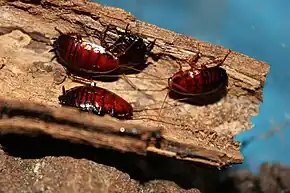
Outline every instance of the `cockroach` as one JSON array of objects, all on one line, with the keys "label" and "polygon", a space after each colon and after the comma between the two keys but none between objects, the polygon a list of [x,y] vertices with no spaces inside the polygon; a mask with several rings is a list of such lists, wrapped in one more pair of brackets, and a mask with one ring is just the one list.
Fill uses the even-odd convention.
[{"label": "cockroach", "polygon": [[[214,60],[210,60],[205,62],[200,65],[198,68],[196,64],[201,57],[201,54],[199,50],[199,44],[198,46],[197,53],[189,62],[190,69],[186,70],[182,70],[182,66],[179,62],[179,70],[168,78],[168,86],[158,91],[161,91],[167,89],[175,93],[186,97],[190,97],[209,94],[213,93],[217,91],[223,87],[228,86],[228,76],[226,70],[220,67],[224,62],[228,56],[232,52],[229,50],[227,54],[222,58],[215,58]],[[206,66],[211,64],[217,64],[214,66],[210,67]]]},{"label": "cockroach", "polygon": [[[145,61],[146,60],[146,56],[153,48],[155,44],[156,40],[145,42],[143,38],[140,36],[132,33],[129,29],[129,24],[127,24],[125,31],[126,32],[122,32],[118,30],[117,31],[117,27],[110,24],[105,29],[102,33],[101,36],[100,40],[100,44],[104,47],[111,53],[119,58],[121,64],[132,65],[139,65]],[[107,36],[109,32],[114,33],[116,33],[118,37],[115,41],[109,36]],[[106,37],[109,37],[109,40],[106,39]]]},{"label": "cockroach", "polygon": [[[67,91],[63,85],[62,90],[62,94],[58,98],[61,105],[65,106],[69,106],[77,108],[82,111],[86,111],[100,116],[109,115],[116,118],[126,120],[142,120],[147,119],[145,120],[157,121],[149,116],[148,117],[143,117],[133,118],[133,112],[139,112],[147,110],[154,110],[154,108],[150,109],[145,109],[147,108],[136,110],[138,109],[133,109],[132,105],[120,96],[104,88],[96,86],[93,81],[90,85],[80,86],[74,87],[68,90]],[[119,131],[131,135],[140,135],[138,130],[130,129],[124,129]],[[177,125],[174,123],[166,122],[166,121],[157,120],[158,121],[166,124]],[[152,135],[157,136],[159,133],[152,133]]]},{"label": "cockroach", "polygon": [[[171,92],[175,93],[180,96],[185,97],[185,99],[188,99],[196,97],[200,100],[205,97],[202,96],[211,97],[208,95],[213,95],[218,92],[222,89],[228,87],[228,76],[226,70],[220,67],[224,62],[228,56],[231,52],[230,48],[228,52],[223,58],[215,58],[214,60],[210,60],[202,63],[200,68],[197,67],[196,64],[201,57],[201,54],[199,48],[199,43],[197,48],[197,53],[189,62],[190,69],[186,70],[182,70],[181,63],[179,70],[171,76],[168,80],[168,85],[167,89],[170,91],[166,95],[161,106],[159,114],[160,116],[165,101],[169,94]],[[212,67],[208,67],[209,64],[217,64]]]},{"label": "cockroach", "polygon": [[56,28],[55,29],[61,34],[53,43],[53,49],[49,50],[55,52],[56,56],[69,72],[70,73],[80,74],[82,73],[90,75],[95,75],[105,73],[109,73],[115,70],[119,67],[119,60],[108,52],[107,52],[105,48],[99,45],[83,40],[81,35],[77,33],[69,33],[65,34]]},{"label": "cockroach", "polygon": [[[123,46],[119,44],[115,44],[111,46],[107,49],[100,45],[87,41],[83,40],[81,35],[78,33],[62,33],[59,29],[55,28],[61,35],[53,41],[53,49],[50,50],[50,52],[55,52],[56,55],[53,59],[57,57],[66,70],[68,75],[76,80],[87,81],[87,78],[92,79],[98,77],[107,77],[103,74],[108,74],[120,68],[128,68],[135,71],[140,72],[140,70],[129,66],[131,64],[122,64],[123,58],[127,55],[126,52],[131,53],[130,56],[138,56],[142,52],[141,48],[139,51],[139,44],[133,42],[131,46],[127,47],[126,50],[120,49]],[[132,54],[132,50],[129,48],[134,48],[138,51],[134,54],[136,55]],[[117,53],[113,51],[117,49],[122,51],[122,53]],[[80,75],[78,77],[75,75]]]},{"label": "cockroach", "polygon": [[[177,97],[182,99],[180,100],[190,100],[194,98],[200,100],[211,101],[204,98],[215,96],[214,95],[216,94],[224,88],[228,87],[228,76],[226,70],[220,67],[224,62],[228,56],[232,52],[229,50],[227,54],[222,58],[216,58],[212,60],[207,61],[201,64],[201,67],[197,67],[196,64],[201,57],[201,54],[199,50],[199,44],[197,47],[197,53],[189,62],[190,69],[186,70],[182,70],[182,67],[180,63],[179,64],[180,67],[178,71],[168,78],[168,86],[160,90],[150,90],[153,91],[157,91],[168,90],[168,91],[163,101],[159,112],[159,116],[160,116],[162,109],[169,94],[174,94],[179,96]],[[202,104],[204,101],[196,101],[194,102]],[[207,67],[211,64],[217,64],[212,67]],[[146,91],[145,89],[141,91]],[[213,99],[216,100],[216,98]]]},{"label": "cockroach", "polygon": [[[107,114],[118,119],[133,120],[133,109],[130,103],[129,103],[124,99],[120,96],[106,89],[96,86],[94,82],[90,85],[74,87],[66,91],[63,85],[62,90],[63,94],[58,97],[60,105],[75,107],[82,111],[90,112],[100,116],[103,116]],[[119,131],[120,134],[139,138],[150,143],[151,143],[153,139],[153,143],[159,143],[162,138],[160,129],[149,131],[144,131],[137,128],[125,128],[121,127]],[[154,119],[145,117],[140,119],[148,119],[153,121],[157,121]],[[170,123],[163,121],[158,121],[165,123],[174,125],[174,123]]]},{"label": "cockroach", "polygon": [[[74,87],[68,90],[67,91],[63,85],[62,90],[62,94],[58,97],[60,105],[75,107],[82,111],[86,111],[91,112],[97,115],[103,116],[107,114],[119,119],[123,119],[132,120],[133,118],[133,112],[139,112],[145,110],[153,110],[155,109],[147,109],[133,110],[133,106],[120,96],[113,92],[101,87],[96,86],[95,82],[93,82],[89,85],[81,86]],[[140,118],[143,119],[151,119],[149,118]]]},{"label": "cockroach", "polygon": [[132,119],[133,114],[133,110],[132,106],[128,102],[118,95],[106,89],[99,87],[95,85],[79,86],[72,88],[66,91],[63,85],[62,90],[63,94],[58,97],[59,101],[61,105],[76,107],[81,110],[91,112],[98,115],[102,116],[108,114],[119,119]]},{"label": "cockroach", "polygon": [[[172,75],[168,80],[168,86],[169,90],[181,95],[186,96],[191,96],[202,95],[212,93],[216,91],[225,86],[228,87],[228,76],[226,70],[220,67],[224,62],[230,53],[231,51],[230,49],[224,58],[217,58],[213,60],[205,62],[206,63],[201,64],[201,68],[196,68],[196,64],[201,55],[199,51],[195,56],[191,59],[189,64],[191,68],[187,70],[182,70],[182,68],[180,65],[180,70]],[[217,64],[211,68],[206,66],[210,64]]]}]

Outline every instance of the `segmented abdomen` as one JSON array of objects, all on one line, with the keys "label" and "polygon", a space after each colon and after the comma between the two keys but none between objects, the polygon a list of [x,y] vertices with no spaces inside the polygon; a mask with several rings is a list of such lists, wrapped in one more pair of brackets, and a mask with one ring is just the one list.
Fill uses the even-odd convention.
[{"label": "segmented abdomen", "polygon": [[78,39],[68,35],[61,35],[56,41],[56,50],[57,54],[66,66],[68,68],[75,71],[82,71],[90,73],[106,73],[115,70],[119,65],[119,61],[107,54],[105,50],[102,46]]},{"label": "segmented abdomen", "polygon": [[181,71],[174,74],[169,80],[169,85],[170,89],[180,94],[189,95],[203,94],[216,91],[224,86],[227,86],[228,82],[228,77],[226,72],[224,69],[217,67],[213,67],[211,68],[201,69],[192,71],[192,70]]},{"label": "segmented abdomen", "polygon": [[224,69],[220,68],[212,67],[214,68],[209,68],[200,71],[200,78],[198,78],[198,84],[202,87],[211,89],[216,87],[216,86],[221,84],[225,84],[225,81],[227,81],[227,75]]},{"label": "segmented abdomen", "polygon": [[132,119],[133,110],[132,106],[126,101],[122,98],[116,94],[110,91],[100,87],[84,86],[78,86],[80,87],[75,87],[65,92],[65,94],[61,95],[59,98],[61,104],[76,107],[84,111],[90,111],[98,115],[108,114],[115,117],[122,119]]}]

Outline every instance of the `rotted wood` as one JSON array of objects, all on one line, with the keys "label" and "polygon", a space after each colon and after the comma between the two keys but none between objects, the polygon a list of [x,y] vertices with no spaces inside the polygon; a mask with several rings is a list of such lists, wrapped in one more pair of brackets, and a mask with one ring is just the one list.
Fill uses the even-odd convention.
[{"label": "rotted wood", "polygon": [[[61,91],[61,85],[54,84],[54,80],[61,77],[55,76],[62,68],[58,63],[49,61],[54,56],[47,51],[51,49],[50,39],[59,35],[55,28],[57,27],[64,31],[72,31],[90,35],[92,40],[98,42],[94,36],[104,30],[103,24],[112,24],[117,26],[122,30],[130,23],[130,30],[150,40],[156,39],[156,44],[148,60],[152,63],[138,75],[128,75],[129,79],[139,88],[146,90],[148,88],[157,90],[166,86],[166,79],[178,70],[178,61],[183,63],[185,69],[187,65],[186,61],[195,54],[197,42],[199,42],[202,55],[201,62],[215,57],[222,56],[227,52],[226,48],[199,41],[193,38],[172,32],[144,22],[139,21],[133,16],[120,9],[102,6],[96,3],[75,0],[71,1],[62,1],[45,0],[41,1],[1,1],[0,13],[2,17],[0,23],[0,44],[3,51],[0,55],[4,66],[1,70],[2,86],[2,104],[10,109],[23,108],[21,116],[3,118],[0,123],[2,130],[6,132],[18,132],[23,131],[32,132],[31,128],[35,128],[58,138],[88,143],[94,146],[106,147],[143,154],[153,152],[163,155],[219,167],[242,162],[243,158],[239,150],[239,143],[233,140],[233,135],[250,128],[251,124],[248,119],[252,116],[258,114],[259,105],[262,101],[262,94],[266,76],[269,70],[269,65],[262,62],[236,52],[231,53],[222,67],[227,70],[229,77],[228,95],[216,103],[203,106],[199,106],[177,102],[172,99],[168,99],[168,103],[175,104],[168,110],[164,109],[164,122],[172,121],[181,125],[177,126],[155,121],[137,120],[140,117],[145,116],[154,118],[160,111],[136,112],[135,125],[132,120],[125,122],[106,117],[97,117],[59,107],[57,98]],[[136,109],[147,109],[146,105],[157,108],[161,106],[162,101],[167,91],[157,92],[145,92],[153,98],[146,97],[144,93],[132,89],[126,82],[121,79],[112,83],[97,82],[100,85],[117,93],[133,104]],[[120,132],[120,128],[134,128],[147,133],[160,131],[162,140],[159,144],[149,142],[143,138],[133,138]],[[52,122],[45,121],[35,117],[26,117],[26,113],[30,110],[40,113],[47,113],[54,118]],[[144,79],[151,74],[164,78],[157,81]],[[67,88],[77,85],[68,79],[63,84]],[[31,101],[23,103],[8,99],[7,96],[20,100]],[[68,121],[76,122],[81,121],[79,127],[68,123]],[[46,105],[45,107],[38,107],[34,102]],[[66,123],[56,121],[66,118]],[[95,128],[91,130],[83,129],[86,127]]]}]

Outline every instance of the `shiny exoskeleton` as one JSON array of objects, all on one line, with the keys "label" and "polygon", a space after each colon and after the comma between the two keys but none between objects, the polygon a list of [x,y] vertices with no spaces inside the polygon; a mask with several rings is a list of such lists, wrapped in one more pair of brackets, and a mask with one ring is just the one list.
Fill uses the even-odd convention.
[{"label": "shiny exoskeleton", "polygon": [[[196,63],[201,56],[200,51],[191,59],[190,64],[191,68],[188,70],[181,70],[181,66],[179,71],[172,75],[168,80],[168,86],[170,90],[179,94],[187,96],[200,95],[214,92],[218,90],[223,87],[228,86],[228,76],[226,70],[220,67],[229,55],[231,51],[230,49],[224,58],[217,58],[213,60],[205,62],[206,63],[201,64],[201,68],[196,68]],[[206,66],[210,64],[217,64],[211,68]]]},{"label": "shiny exoskeleton", "polygon": [[114,93],[106,89],[92,85],[87,85],[85,86],[79,86],[66,90],[63,86],[63,94],[59,97],[59,101],[62,105],[75,107],[83,111],[91,112],[97,115],[102,116],[106,114],[110,115],[119,119],[132,119],[133,113],[133,109],[131,105],[125,100],[121,97]]},{"label": "shiny exoskeleton", "polygon": [[[199,43],[198,45],[198,51],[196,55],[189,61],[190,69],[186,70],[182,70],[181,64],[179,63],[180,67],[179,71],[173,74],[168,80],[168,86],[169,92],[166,94],[159,112],[159,116],[160,116],[164,105],[168,95],[172,92],[187,100],[191,100],[196,104],[202,104],[202,105],[211,103],[217,99],[219,99],[219,94],[223,94],[218,91],[223,91],[228,85],[228,76],[226,71],[220,67],[224,62],[228,56],[231,52],[230,49],[224,58],[216,58],[212,60],[207,61],[201,64],[201,68],[197,68],[196,64],[201,57],[201,54],[199,50]],[[209,64],[217,64],[212,67],[208,67]],[[210,100],[204,100],[205,98]],[[194,101],[197,99],[199,101]],[[204,96],[207,95],[207,97]]]},{"label": "shiny exoskeleton", "polygon": [[193,95],[202,94],[206,93],[213,92],[224,86],[228,86],[228,76],[226,72],[227,71],[222,68],[218,67],[210,67],[212,68],[208,68],[200,70],[192,70],[180,71],[174,74],[173,75],[168,81],[169,89],[179,94],[186,95]]},{"label": "shiny exoskeleton", "polygon": [[60,35],[54,42],[53,45],[54,48],[50,51],[55,51],[56,55],[60,61],[67,69],[70,73],[77,74],[82,73],[93,76],[98,74],[107,73],[111,72],[119,68],[119,62],[118,58],[114,57],[107,52],[105,48],[99,45],[83,40],[80,34],[76,33],[69,33],[65,34],[61,32],[56,28],[57,31],[59,31]]},{"label": "shiny exoskeleton", "polygon": [[[144,39],[137,35],[132,33],[128,30],[129,24],[126,27],[125,32],[118,31],[116,27],[112,25],[108,25],[102,34],[102,35],[101,39],[100,37],[101,45],[106,48],[107,51],[111,53],[118,58],[119,58],[121,64],[128,65],[138,65],[146,60],[146,56],[153,48],[155,44],[156,38],[154,41],[150,42],[145,42]],[[114,41],[108,34],[109,32],[114,33],[118,35],[118,39]]]}]

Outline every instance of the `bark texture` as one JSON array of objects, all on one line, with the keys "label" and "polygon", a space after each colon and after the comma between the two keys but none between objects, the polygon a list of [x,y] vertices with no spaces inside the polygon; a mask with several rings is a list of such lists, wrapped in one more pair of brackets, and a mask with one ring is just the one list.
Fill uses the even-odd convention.
[{"label": "bark texture", "polygon": [[[259,106],[262,101],[262,94],[266,76],[270,65],[236,52],[231,53],[223,66],[229,74],[228,95],[216,103],[204,106],[200,106],[183,103],[168,99],[162,114],[162,122],[152,121],[158,114],[160,106],[167,91],[158,92],[149,90],[164,88],[167,83],[166,79],[178,70],[178,61],[183,63],[184,68],[188,68],[186,60],[195,54],[195,48],[198,41],[203,56],[200,62],[226,54],[227,49],[191,38],[138,20],[133,16],[120,9],[102,6],[98,4],[79,0],[65,1],[44,0],[40,1],[26,1],[0,1],[0,50],[1,108],[5,115],[10,115],[5,109],[18,112],[17,116],[3,118],[0,122],[0,127],[3,134],[1,141],[4,151],[1,156],[2,172],[0,183],[14,182],[10,185],[0,187],[3,192],[97,192],[167,192],[199,192],[211,192],[219,172],[210,166],[219,167],[242,162],[243,158],[239,150],[239,144],[233,140],[233,135],[250,128],[251,124],[248,119],[258,113]],[[135,120],[123,122],[106,117],[102,118],[59,107],[58,100],[63,84],[67,89],[80,84],[67,79],[60,86],[54,83],[62,78],[63,68],[58,62],[49,60],[54,56],[51,52],[51,38],[59,36],[55,26],[65,32],[74,32],[94,34],[100,32],[105,28],[99,22],[114,25],[124,29],[128,23],[132,32],[137,33],[150,40],[157,39],[156,44],[149,59],[150,64],[139,74],[127,75],[128,79],[138,88],[148,90],[143,92],[133,89],[123,78],[113,82],[97,82],[99,86],[104,87],[120,95],[134,105],[134,109],[157,109],[139,111],[134,114]],[[161,132],[163,140],[160,147],[145,143],[144,139],[121,136],[118,132],[121,127],[130,128],[138,128],[141,133]],[[108,148],[130,153],[123,154],[112,150],[95,149],[90,146]],[[43,118],[43,114],[54,117],[54,119]],[[213,186],[209,187],[206,183],[212,179]],[[151,74],[163,79],[153,80]],[[137,120],[141,117],[146,117],[152,120]],[[91,37],[90,41],[98,42],[98,39]],[[75,145],[76,141],[86,145]],[[32,110],[34,116],[28,116]],[[74,158],[86,158],[90,161]],[[192,162],[181,161],[177,159],[187,160]],[[167,124],[174,121],[175,125]],[[24,132],[27,137],[21,137]],[[142,180],[146,184],[139,184]]]}]

